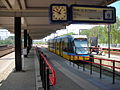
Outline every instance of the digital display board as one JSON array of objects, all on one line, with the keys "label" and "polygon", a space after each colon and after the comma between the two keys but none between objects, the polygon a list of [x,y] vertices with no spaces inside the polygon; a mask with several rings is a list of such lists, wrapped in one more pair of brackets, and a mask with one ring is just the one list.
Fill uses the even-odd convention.
[{"label": "digital display board", "polygon": [[91,22],[96,23],[115,23],[116,21],[116,15],[115,8],[114,7],[110,7],[96,6],[90,6],[76,5],[71,5],[70,9],[70,13],[71,17],[70,18],[72,23],[93,23]]}]

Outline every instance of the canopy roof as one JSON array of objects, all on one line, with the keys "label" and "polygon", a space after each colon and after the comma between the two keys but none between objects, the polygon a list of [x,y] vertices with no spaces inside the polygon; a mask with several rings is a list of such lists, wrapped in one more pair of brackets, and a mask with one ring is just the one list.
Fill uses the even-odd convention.
[{"label": "canopy roof", "polygon": [[[90,5],[105,6],[114,2],[118,0],[0,0],[0,28],[4,28],[9,30],[10,32],[14,32],[14,17],[11,17],[12,14],[10,13],[13,12],[14,14],[14,11],[20,11],[21,13],[18,13],[18,16],[21,16],[20,14],[24,14],[24,16],[22,16],[22,32],[23,32],[23,30],[27,29],[29,34],[30,35],[32,39],[39,39],[43,38],[51,33],[52,33],[59,29],[65,28],[66,25],[64,24],[50,24],[49,21],[49,8],[50,4],[56,3],[59,4],[66,4],[70,5],[73,4]],[[17,15],[16,13],[15,15]],[[3,12],[5,13],[2,13]]]}]

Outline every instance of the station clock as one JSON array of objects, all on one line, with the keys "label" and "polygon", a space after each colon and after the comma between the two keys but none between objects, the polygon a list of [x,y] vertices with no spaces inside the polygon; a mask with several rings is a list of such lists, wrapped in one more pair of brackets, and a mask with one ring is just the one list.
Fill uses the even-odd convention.
[{"label": "station clock", "polygon": [[50,18],[51,22],[55,22],[58,23],[56,22],[60,23],[61,21],[61,23],[69,21],[68,20],[68,6],[65,4],[52,4],[50,7]]}]

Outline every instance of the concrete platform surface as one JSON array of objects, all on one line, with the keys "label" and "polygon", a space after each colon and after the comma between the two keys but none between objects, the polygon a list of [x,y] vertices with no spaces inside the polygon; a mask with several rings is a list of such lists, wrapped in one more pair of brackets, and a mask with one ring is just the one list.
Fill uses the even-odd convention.
[{"label": "concrete platform surface", "polygon": [[[8,76],[9,77],[5,77],[7,78],[1,80],[0,83],[0,90],[43,90],[41,85],[40,76],[38,74],[40,73],[35,71],[38,70],[36,71],[40,71],[37,69],[39,68],[38,65],[38,61],[35,54],[34,49],[32,49],[27,58],[23,58],[23,71],[19,72],[14,72],[16,71],[12,69]],[[15,55],[13,53],[11,57]],[[4,77],[4,72],[3,75]]]}]

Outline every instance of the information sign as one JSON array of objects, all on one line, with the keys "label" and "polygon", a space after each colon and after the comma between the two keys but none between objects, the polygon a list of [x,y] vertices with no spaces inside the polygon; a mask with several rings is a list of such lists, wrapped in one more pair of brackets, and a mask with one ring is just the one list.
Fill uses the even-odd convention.
[{"label": "information sign", "polygon": [[116,21],[116,17],[115,8],[113,7],[108,7],[98,6],[100,7],[94,6],[89,6],[75,5],[71,5],[70,10],[71,18],[70,18],[72,23],[92,23],[90,22],[97,23],[115,23]]}]

